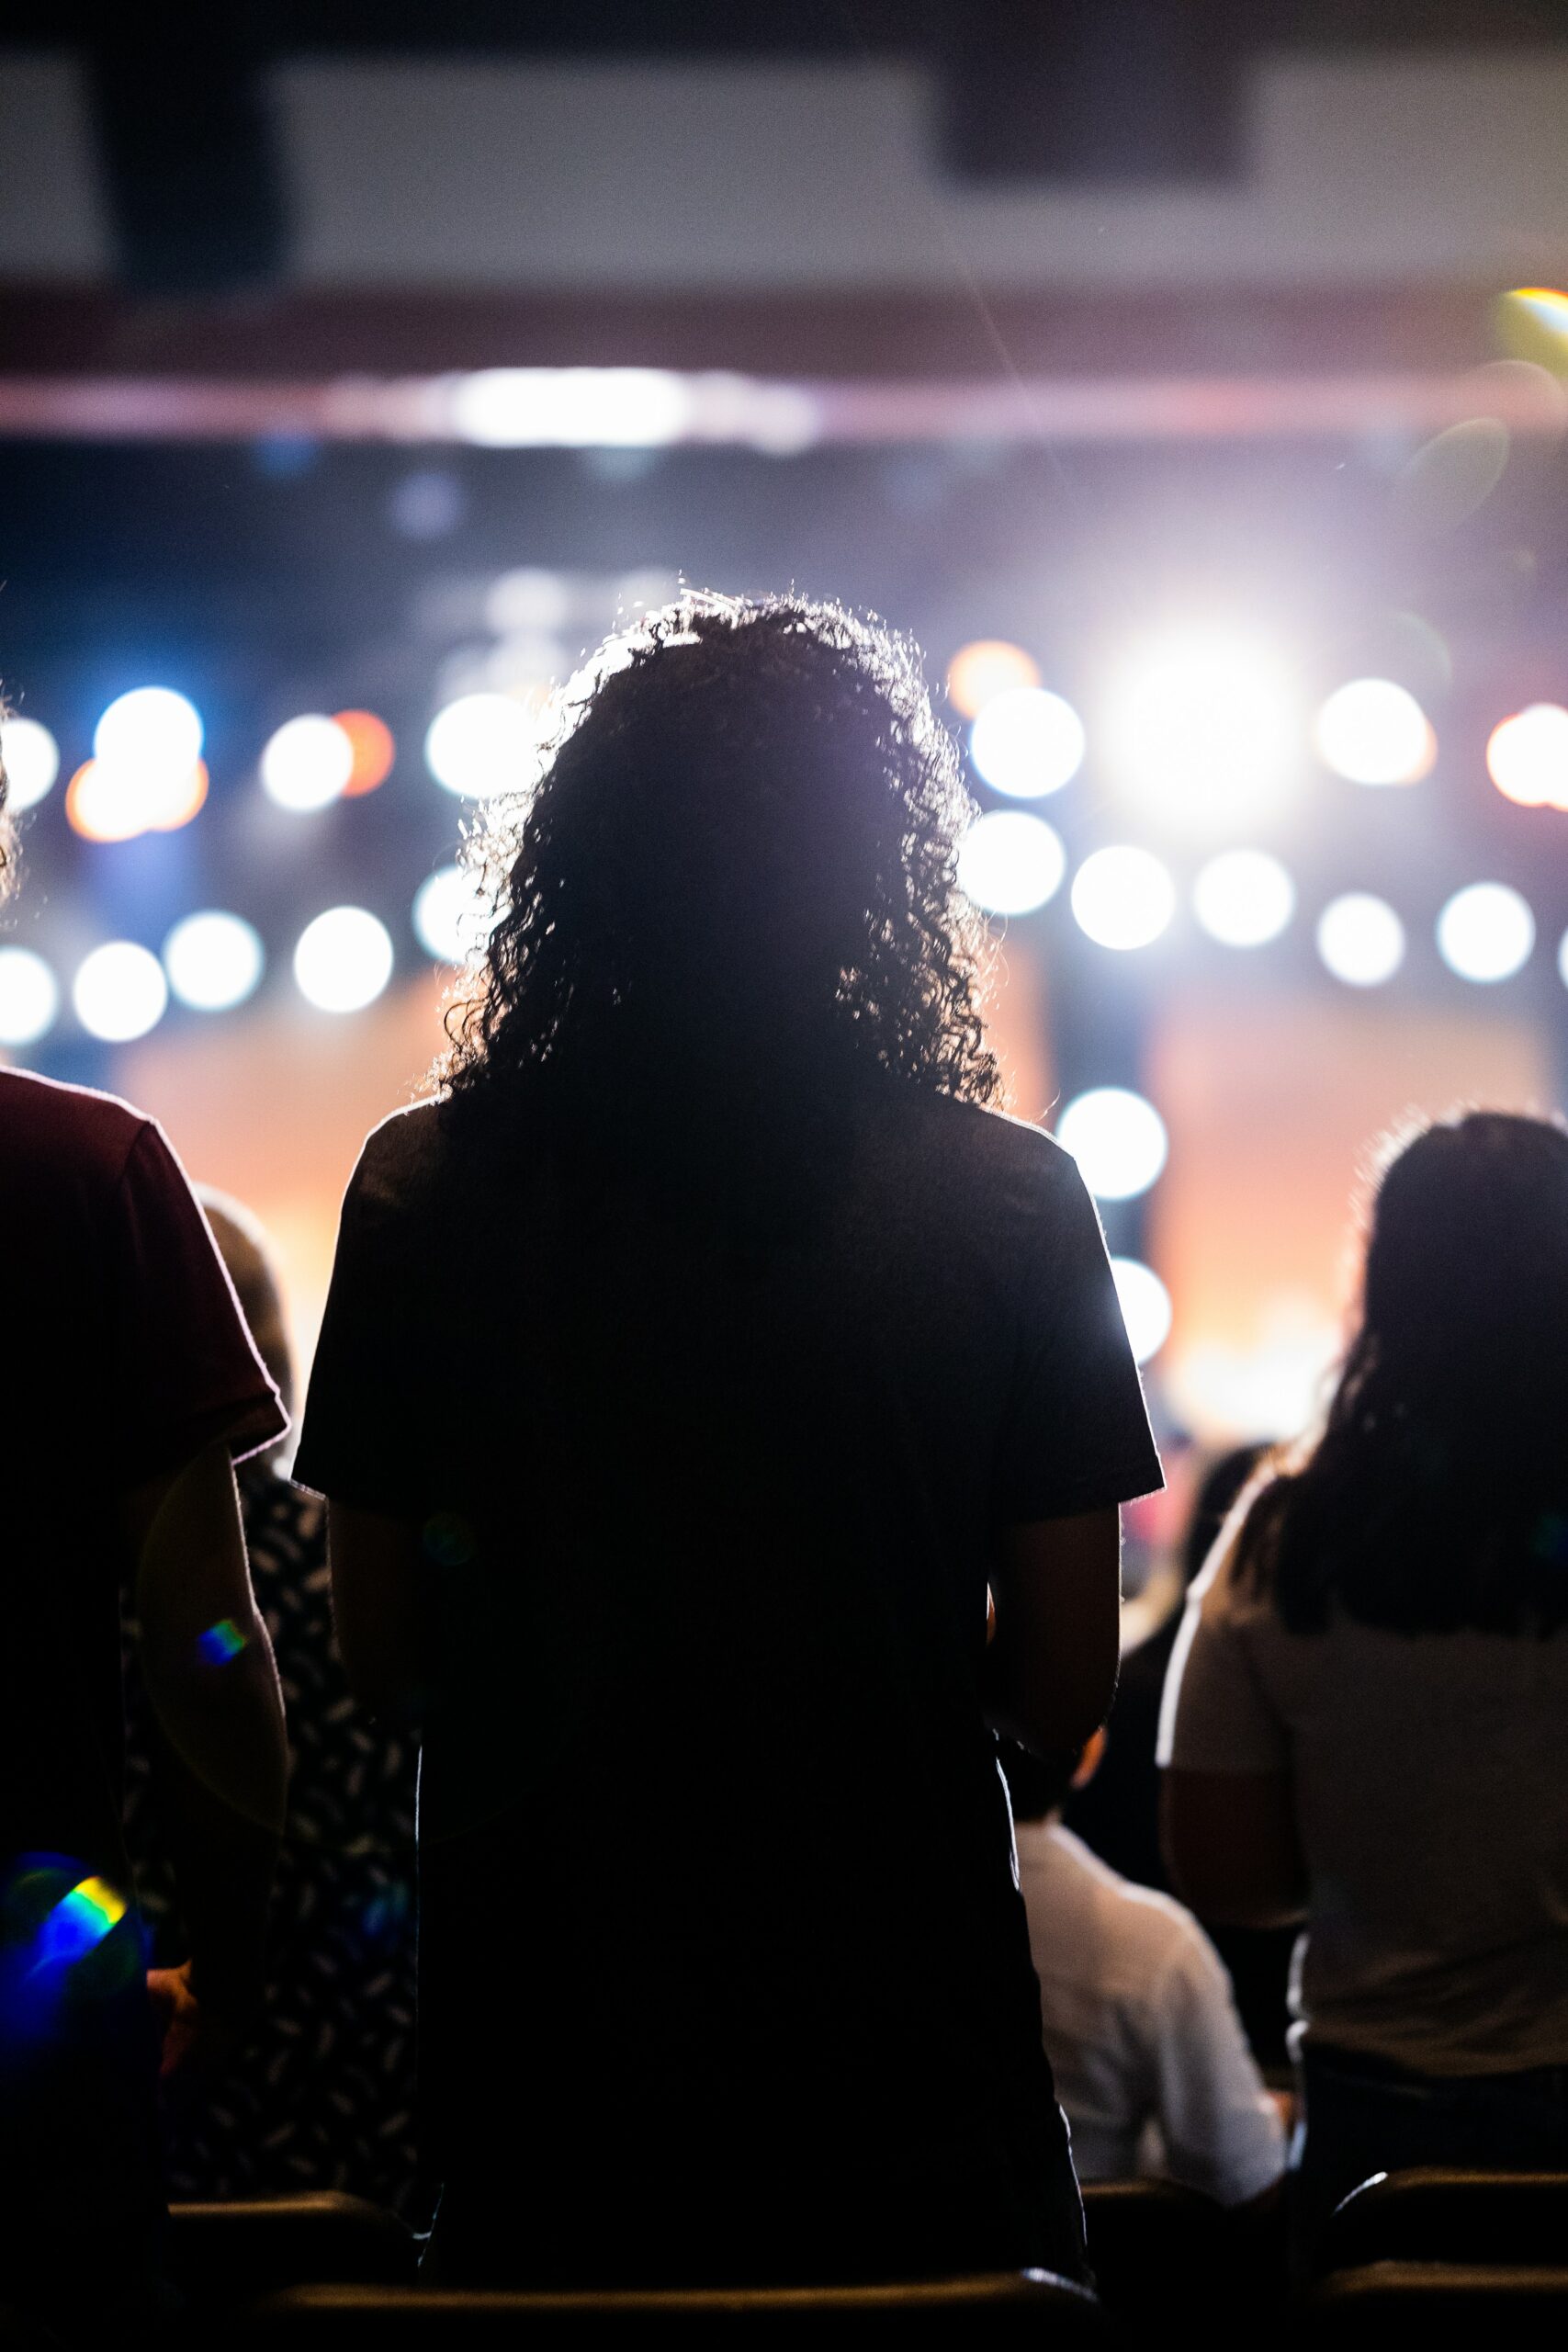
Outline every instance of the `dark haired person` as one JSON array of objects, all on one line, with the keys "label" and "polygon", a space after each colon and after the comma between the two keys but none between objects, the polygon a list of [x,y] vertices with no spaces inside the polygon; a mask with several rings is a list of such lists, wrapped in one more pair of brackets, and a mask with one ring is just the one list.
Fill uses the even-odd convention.
[{"label": "dark haired person", "polygon": [[1475,1112],[1420,1132],[1387,1166],[1372,1208],[1361,1320],[1322,1433],[1294,1465],[1248,1498],[1193,1594],[1171,1674],[1163,1734],[1168,1842],[1179,1883],[1202,1916],[1258,1923],[1305,1917],[1297,2007],[1304,2109],[1299,2214],[1303,2247],[1331,2206],[1370,2172],[1433,2162],[1568,2169],[1568,1130],[1539,1119]]},{"label": "dark haired person", "polygon": [[[155,2305],[160,2188],[154,2103],[160,2046],[170,2084],[231,2049],[258,1995],[262,1928],[283,1795],[285,1743],[271,1652],[253,1602],[231,1465],[287,1426],[185,1176],[157,1125],[110,1097],[0,1069],[0,1234],[4,1234],[7,1481],[0,1531],[0,2303],[26,2305],[67,2336],[150,2319]],[[134,1589],[157,1728],[156,1751],[187,1939],[180,1964],[147,1974],[120,1819],[123,1760],[119,1618],[126,1590]]]},{"label": "dark haired person", "polygon": [[1075,2167],[1081,2180],[1127,2178],[1147,2171],[1174,2179],[1231,2207],[1254,2204],[1276,2190],[1285,2165],[1283,2124],[1249,2051],[1223,1961],[1194,1917],[1168,1895],[1132,1883],[1101,1861],[1062,1822],[1062,1808],[1072,1790],[1090,1785],[1108,1743],[1101,1731],[1084,1748],[1041,1759],[1010,1746],[1001,1758],[1013,1805],[1021,1886],[1028,1911],[1046,2050],[1071,2131]]},{"label": "dark haired person", "polygon": [[990,1717],[1043,1747],[1087,1737],[1108,1706],[1116,1666],[1118,1504],[1159,1478],[1094,1210],[1070,1160],[1040,1134],[994,1114],[1000,1078],[981,1035],[974,931],[953,877],[967,796],[909,645],[833,605],[694,597],[637,625],[570,690],[536,788],[498,818],[492,860],[501,913],[437,1102],[393,1118],[372,1136],[349,1191],[296,1475],[327,1492],[340,1641],[364,1695],[421,1720],[421,2057],[445,2192],[433,2243],[442,2276],[463,2280],[795,2280],[1082,2261],[1078,2205],[1046,2064]]},{"label": "dark haired person", "polygon": [[[426,2221],[412,2206],[415,2181],[413,1885],[415,1748],[405,1730],[372,1724],[353,1702],[333,1634],[323,1506],[279,1470],[282,1437],[242,1465],[237,1482],[256,1605],[268,1630],[284,1700],[289,1754],[288,1811],[274,1881],[261,2010],[240,2054],[216,2081],[170,2105],[163,2134],[168,2193],[182,2199],[231,2199],[314,2190],[344,2190]],[[126,1831],[141,1912],[157,1954],[177,1952],[182,1924],[145,1723],[145,1695],[133,1662],[128,1674]],[[239,1202],[202,1187],[197,1195],[257,1351],[288,1409],[295,1385],[280,1283],[265,1229]]]}]

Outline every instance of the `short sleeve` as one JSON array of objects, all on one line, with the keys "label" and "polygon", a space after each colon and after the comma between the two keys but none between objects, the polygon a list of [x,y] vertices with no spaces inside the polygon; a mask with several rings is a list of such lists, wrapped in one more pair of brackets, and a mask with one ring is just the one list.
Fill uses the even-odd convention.
[{"label": "short sleeve", "polygon": [[1230,1541],[1221,1540],[1190,1592],[1165,1683],[1156,1759],[1161,1767],[1202,1772],[1275,1773],[1288,1770],[1291,1758],[1287,1728],[1259,1678],[1245,1613],[1238,1602],[1235,1567],[1241,1520],[1233,1516]]},{"label": "short sleeve", "polygon": [[1284,2132],[1278,2110],[1268,2095],[1245,2037],[1224,1966],[1196,1922],[1181,1915],[1181,1932],[1158,1984],[1154,2004],[1156,2109],[1168,2165],[1173,2178],[1229,2206],[1260,2196],[1277,2182],[1285,2168]]},{"label": "short sleeve", "polygon": [[293,1475],[295,1481],[343,1505],[401,1517],[421,1506],[417,1451],[420,1410],[412,1391],[420,1359],[407,1216],[385,1169],[384,1130],[376,1131],[362,1152],[344,1200],[329,1293],[312,1368]]},{"label": "short sleeve", "polygon": [[107,1419],[115,1434],[110,1448],[117,1483],[130,1487],[180,1467],[213,1441],[224,1439],[237,1462],[285,1433],[288,1419],[248,1333],[218,1250],[181,1166],[159,1127],[149,1120],[139,1130],[108,1204],[105,1237],[108,1315]]},{"label": "short sleeve", "polygon": [[1060,1148],[1047,1143],[1011,1275],[1018,1308],[1015,1364],[1002,1422],[995,1472],[994,1510],[999,1523],[1019,1523],[1076,1514],[1125,1501],[1161,1487],[1163,1477],[1096,1210],[1073,1161]]}]

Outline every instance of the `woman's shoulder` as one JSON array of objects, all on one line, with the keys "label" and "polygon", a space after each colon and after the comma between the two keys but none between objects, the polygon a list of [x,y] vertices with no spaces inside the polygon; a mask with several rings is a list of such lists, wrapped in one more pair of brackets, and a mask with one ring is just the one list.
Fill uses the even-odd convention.
[{"label": "woman's shoulder", "polygon": [[1066,1197],[1083,1190],[1075,1159],[1042,1126],[1000,1110],[922,1087],[888,1083],[871,1097],[874,1125],[969,1181],[987,1185],[1032,1202]]},{"label": "woman's shoulder", "polygon": [[370,1132],[363,1146],[352,1185],[361,1205],[406,1206],[418,1198],[439,1172],[446,1158],[447,1148],[439,1099],[427,1099],[395,1111]]}]

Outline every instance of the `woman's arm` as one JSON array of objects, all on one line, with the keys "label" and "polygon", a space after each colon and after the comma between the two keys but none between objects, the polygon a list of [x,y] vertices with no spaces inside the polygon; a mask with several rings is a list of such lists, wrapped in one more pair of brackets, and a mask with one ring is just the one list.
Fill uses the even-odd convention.
[{"label": "woman's arm", "polygon": [[1161,1775],[1161,1840],[1168,1869],[1178,1894],[1204,1919],[1224,1927],[1270,1928],[1296,1924],[1305,1913],[1307,1873],[1299,1841],[1291,1777],[1285,1772],[1203,1771],[1170,1768]]},{"label": "woman's arm", "polygon": [[1004,1528],[990,1577],[995,1595],[995,1634],[986,1653],[982,1691],[993,1728],[1040,1754],[1082,1746],[1105,1718],[1114,1694],[1119,1654],[1120,1567],[1120,1512],[1112,1507],[1079,1515]]}]

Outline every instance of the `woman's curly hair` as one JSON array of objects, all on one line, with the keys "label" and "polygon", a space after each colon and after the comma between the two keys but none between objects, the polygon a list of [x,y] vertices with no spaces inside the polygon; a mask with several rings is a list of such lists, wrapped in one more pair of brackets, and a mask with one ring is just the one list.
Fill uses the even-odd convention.
[{"label": "woman's curly hair", "polygon": [[[4,907],[16,884],[17,840],[15,824],[8,808],[9,785],[3,756],[3,737],[0,737],[0,908]],[[0,701],[0,730],[8,714],[4,703]]]},{"label": "woman's curly hair", "polygon": [[547,717],[539,772],[530,788],[490,813],[468,846],[496,918],[476,986],[447,1014],[451,1049],[439,1072],[456,1122],[485,1110],[535,1119],[543,1105],[615,1104],[623,1125],[660,1116],[660,1101],[709,1091],[727,1117],[747,1088],[832,1088],[831,1071],[867,1064],[971,1102],[998,1102],[1001,1076],[983,1033],[979,996],[987,934],[956,884],[957,849],[972,810],[953,741],[934,716],[915,644],[867,616],[791,595],[742,600],[693,593],[613,638],[559,695]]}]

